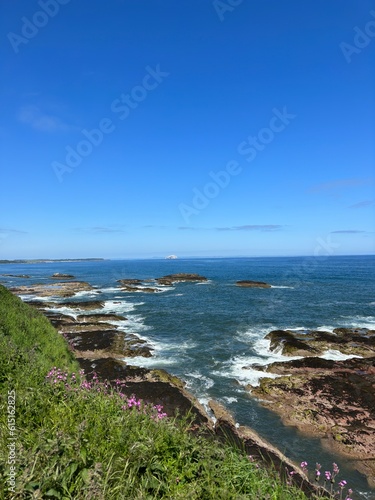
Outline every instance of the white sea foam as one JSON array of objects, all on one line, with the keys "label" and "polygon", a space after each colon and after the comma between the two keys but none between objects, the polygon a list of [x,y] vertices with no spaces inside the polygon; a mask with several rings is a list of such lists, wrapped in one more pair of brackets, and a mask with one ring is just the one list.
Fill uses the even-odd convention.
[{"label": "white sea foam", "polygon": [[74,296],[75,298],[84,297],[94,297],[98,296],[100,292],[97,290],[90,290],[86,291],[80,291],[75,293]]},{"label": "white sea foam", "polygon": [[284,289],[293,289],[296,287],[290,286],[283,286],[271,285],[271,288]]},{"label": "white sea foam", "polygon": [[108,321],[108,323],[112,324],[118,327],[119,330],[122,330],[131,333],[139,334],[137,333],[153,329],[152,327],[144,324],[144,317],[140,315],[132,314],[127,317],[127,320],[113,321]]},{"label": "white sea foam", "polygon": [[238,402],[238,399],[235,397],[223,396],[222,398],[225,402],[229,404],[233,403]]},{"label": "white sea foam", "polygon": [[196,285],[208,285],[213,283],[213,281],[211,280],[206,280],[208,281],[201,282],[197,282]]},{"label": "white sea foam", "polygon": [[355,316],[341,316],[343,319],[342,326],[352,328],[362,328],[375,329],[375,316],[365,316],[357,315]]},{"label": "white sea foam", "polygon": [[197,343],[189,340],[185,340],[185,341],[177,343],[179,344],[169,343],[160,343],[161,348],[163,352],[176,351],[180,353],[182,351],[195,348],[197,345]]},{"label": "white sea foam", "polygon": [[353,355],[348,355],[344,354],[337,350],[331,349],[329,349],[319,357],[329,360],[338,361],[350,359],[355,358],[361,358],[361,356]]},{"label": "white sea foam", "polygon": [[197,387],[201,390],[206,390],[210,388],[214,385],[214,380],[208,377],[197,371],[193,371],[188,374],[185,377],[188,389],[190,387],[197,388]]},{"label": "white sea foam", "polygon": [[163,368],[166,366],[171,366],[176,364],[177,360],[166,359],[162,359],[157,356],[153,356],[148,358],[140,356],[134,357],[127,357],[123,358],[126,363],[130,365],[147,368]]},{"label": "white sea foam", "polygon": [[134,310],[136,306],[143,305],[143,302],[138,303],[134,303],[126,301],[122,298],[122,300],[108,300],[104,302],[104,307],[97,310],[103,312],[103,313],[107,312],[116,313],[124,313],[129,312]]},{"label": "white sea foam", "polygon": [[52,297],[40,297],[36,295],[30,294],[21,294],[17,296],[24,301],[50,301],[54,298]]},{"label": "white sea foam", "polygon": [[[255,357],[240,356],[232,358],[230,367],[229,368],[225,375],[230,376],[236,380],[242,385],[247,385],[249,384],[254,387],[260,385],[260,379],[265,377],[272,378],[276,378],[280,376],[275,374],[265,372],[249,366],[254,363],[263,365],[263,363],[259,363],[259,359]],[[264,367],[266,364],[264,362]]]},{"label": "white sea foam", "polygon": [[55,313],[70,316],[74,318],[75,319],[77,319],[78,315],[83,314],[87,314],[87,311],[83,310],[83,309],[67,307],[50,307],[52,308],[47,308],[46,311],[54,312]]},{"label": "white sea foam", "polygon": [[106,293],[117,292],[122,291],[118,288],[120,287],[105,287],[103,288],[98,288],[97,292],[98,290],[101,293]]}]

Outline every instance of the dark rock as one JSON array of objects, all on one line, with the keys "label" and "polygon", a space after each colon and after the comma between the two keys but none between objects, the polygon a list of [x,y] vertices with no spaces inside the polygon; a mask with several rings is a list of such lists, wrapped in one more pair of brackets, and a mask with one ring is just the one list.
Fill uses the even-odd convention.
[{"label": "dark rock", "polygon": [[161,291],[157,289],[150,287],[139,287],[131,285],[126,285],[122,287],[122,290],[128,292],[137,292],[152,293],[156,293]]},{"label": "dark rock", "polygon": [[260,288],[271,288],[271,285],[267,283],[258,281],[245,280],[241,280],[236,282],[236,285],[240,287],[248,287],[255,288],[253,287]]},{"label": "dark rock", "polygon": [[184,273],[176,273],[178,274],[173,274],[164,276],[160,278],[156,279],[157,283],[163,285],[170,285],[177,282],[202,282],[207,281],[207,278],[198,274]]},{"label": "dark rock", "polygon": [[280,348],[283,355],[299,355],[304,356],[315,355],[320,352],[310,346],[305,342],[296,338],[292,332],[288,331],[279,330],[275,330],[266,335],[265,339],[270,339],[271,342],[270,346],[270,350],[274,351]]},{"label": "dark rock", "polygon": [[50,279],[74,279],[75,277],[75,276],[68,274],[58,273],[54,273],[51,277],[50,275]]},{"label": "dark rock", "polygon": [[281,353],[285,355],[315,356],[323,353],[330,349],[337,350],[344,354],[362,356],[370,356],[375,354],[375,332],[364,328],[362,329],[336,329],[334,333],[322,331],[311,331],[299,330],[301,331],[278,330],[270,332],[266,337],[271,340],[270,349],[273,351],[280,349]]},{"label": "dark rock", "polygon": [[130,396],[134,395],[145,402],[155,405],[162,405],[165,412],[172,417],[176,415],[192,417],[192,425],[211,427],[207,414],[199,403],[191,394],[184,390],[182,381],[166,373],[161,381],[160,369],[156,371],[127,365],[119,360],[110,358],[93,360],[82,357],[77,358],[80,365],[88,375],[89,380],[95,373],[101,381],[107,380],[114,385],[118,379],[126,384],[121,390],[125,395]]},{"label": "dark rock", "polygon": [[97,322],[116,321],[122,321],[127,320],[127,318],[121,315],[111,314],[91,314],[89,315],[78,315],[76,321],[81,322]]},{"label": "dark rock", "polygon": [[77,332],[73,327],[70,331],[63,332],[64,336],[70,343],[75,351],[81,352],[82,356],[91,358],[112,357],[133,357],[135,356],[152,357],[152,349],[144,344],[145,342],[134,335],[121,332],[117,330],[96,330],[84,332]]},{"label": "dark rock", "polygon": [[53,307],[57,308],[66,307],[75,309],[92,310],[100,309],[104,307],[104,302],[102,301],[68,301],[66,302],[56,303],[55,302]]},{"label": "dark rock", "polygon": [[138,279],[120,279],[116,281],[120,283],[120,284],[125,286],[127,285],[131,285],[142,284],[142,280]]}]

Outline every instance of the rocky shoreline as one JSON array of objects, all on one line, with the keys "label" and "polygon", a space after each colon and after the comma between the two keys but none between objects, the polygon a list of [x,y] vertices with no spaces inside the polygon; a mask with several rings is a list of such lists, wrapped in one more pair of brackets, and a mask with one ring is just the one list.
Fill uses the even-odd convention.
[{"label": "rocky shoreline", "polygon": [[[266,372],[258,387],[247,386],[251,395],[258,399],[260,403],[280,415],[284,424],[294,426],[304,433],[321,438],[323,446],[335,453],[345,456],[357,470],[366,476],[370,487],[375,488],[375,330],[358,329],[337,329],[333,332],[309,331],[274,331],[267,335],[271,342],[271,348],[288,356],[305,356],[302,358],[284,362],[276,362],[264,367],[252,364],[252,367]],[[316,357],[333,350],[347,356],[345,360],[335,360]],[[276,378],[267,377],[267,373],[274,374]]]},{"label": "rocky shoreline", "polygon": [[[247,386],[249,393],[263,405],[280,415],[285,425],[291,425],[308,434],[321,438],[324,446],[346,457],[358,471],[367,476],[370,487],[375,487],[375,331],[358,328],[354,329],[337,329],[332,332],[274,330],[266,336],[270,343],[270,350],[298,359],[262,366],[254,364],[248,367],[265,372],[258,387]],[[152,346],[126,328],[127,317],[104,312],[98,291],[88,283],[74,280],[69,276],[68,281],[54,281],[58,276],[50,276],[54,283],[14,287],[11,291],[15,294],[34,297],[27,303],[41,311],[67,340],[81,366],[89,376],[95,371],[100,379],[113,382],[120,380],[126,383],[126,394],[134,394],[148,402],[162,405],[168,415],[193,415],[193,426],[204,427],[207,431],[226,436],[239,446],[251,450],[251,454],[279,469],[286,464],[298,472],[294,478],[313,492],[314,487],[294,464],[249,429],[236,427],[230,414],[216,402],[210,402],[210,407],[217,420],[216,425],[197,400],[184,389],[184,382],[162,370],[152,370],[131,366],[122,361],[123,357],[152,356]],[[119,291],[151,293],[161,292],[160,288],[183,282],[204,282],[208,279],[199,275],[181,273],[148,280],[132,278],[118,280]],[[335,352],[348,358],[342,362],[323,358],[326,352]],[[89,300],[74,300],[78,292],[90,292]],[[244,286],[270,287],[267,283],[246,281]]]}]

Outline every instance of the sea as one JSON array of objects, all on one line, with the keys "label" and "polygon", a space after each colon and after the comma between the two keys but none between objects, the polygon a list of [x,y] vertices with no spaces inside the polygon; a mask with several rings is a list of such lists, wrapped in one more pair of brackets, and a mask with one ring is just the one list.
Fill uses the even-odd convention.
[{"label": "sea", "polygon": [[[345,479],[354,491],[353,498],[375,499],[375,491],[369,487],[366,479],[352,468],[349,459],[332,455],[323,448],[319,439],[305,436],[294,428],[284,426],[279,417],[250,395],[246,388],[248,384],[257,385],[263,373],[250,366],[292,359],[269,349],[269,341],[264,337],[275,329],[309,329],[329,331],[339,327],[358,327],[375,329],[375,256],[323,256],[319,257],[219,258],[192,258],[136,260],[116,260],[38,263],[30,264],[1,264],[0,269],[0,282],[8,287],[34,283],[51,283],[50,276],[54,273],[67,273],[94,286],[94,291],[78,293],[72,300],[103,300],[106,306],[98,312],[120,313],[128,319],[120,323],[120,328],[145,340],[153,348],[153,356],[149,358],[140,357],[124,359],[128,364],[152,368],[162,368],[185,381],[187,389],[196,396],[205,407],[210,399],[215,399],[227,407],[240,425],[247,425],[297,463],[307,461],[312,471],[318,461],[324,470],[332,470],[332,463],[337,462],[340,469],[338,480]],[[145,281],[144,286],[158,287],[160,293],[132,292],[121,291],[117,280],[131,278],[150,280],[174,273],[197,273],[206,277],[207,281],[194,283],[186,282],[165,286]],[[263,281],[271,284],[271,288],[242,288],[235,285],[237,280]],[[328,359],[343,360],[349,358],[332,349],[323,356]],[[9,277],[3,274],[30,275],[29,279]],[[58,312],[72,314],[72,310],[58,308]]]}]

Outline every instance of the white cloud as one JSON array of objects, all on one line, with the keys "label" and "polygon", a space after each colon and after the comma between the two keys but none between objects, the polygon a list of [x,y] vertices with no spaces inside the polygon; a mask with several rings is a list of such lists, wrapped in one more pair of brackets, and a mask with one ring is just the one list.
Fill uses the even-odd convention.
[{"label": "white cloud", "polygon": [[42,111],[38,106],[34,105],[28,105],[20,108],[18,114],[18,118],[20,122],[31,126],[33,129],[44,132],[68,132],[76,128],[65,123],[59,118],[53,115],[47,114]]}]

